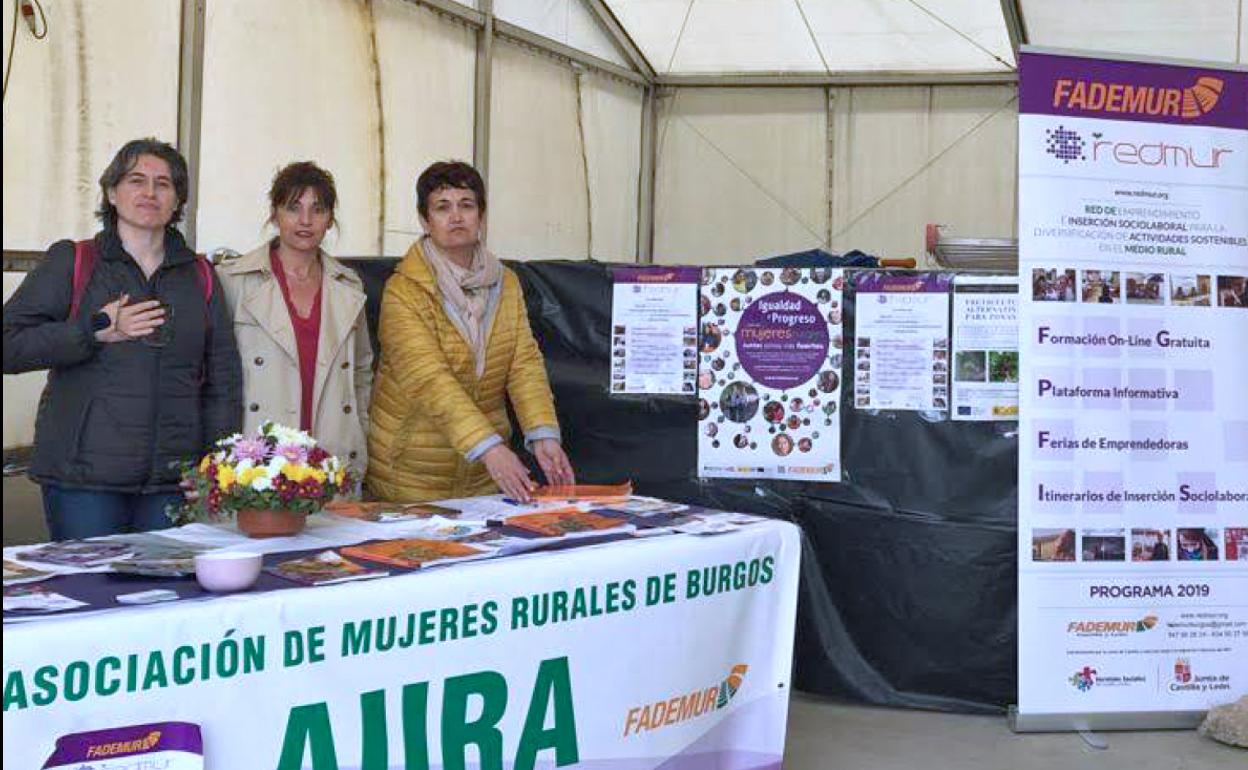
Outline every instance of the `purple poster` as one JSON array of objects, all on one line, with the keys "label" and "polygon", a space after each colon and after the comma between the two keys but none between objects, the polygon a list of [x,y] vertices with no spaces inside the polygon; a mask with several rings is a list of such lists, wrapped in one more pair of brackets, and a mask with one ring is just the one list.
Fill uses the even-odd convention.
[{"label": "purple poster", "polygon": [[720,268],[703,271],[700,304],[698,382],[699,404],[699,473],[700,477],[783,478],[823,481],[840,481],[840,436],[838,406],[840,394],[843,339],[841,335],[843,272],[828,268]]}]

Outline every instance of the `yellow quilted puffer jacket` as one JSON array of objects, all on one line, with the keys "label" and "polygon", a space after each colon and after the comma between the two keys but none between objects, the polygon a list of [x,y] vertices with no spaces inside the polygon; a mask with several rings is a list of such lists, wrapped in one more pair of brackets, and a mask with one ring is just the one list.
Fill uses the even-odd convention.
[{"label": "yellow quilted puffer jacket", "polygon": [[518,278],[507,268],[487,339],[486,366],[478,380],[473,352],[445,310],[436,280],[418,244],[414,243],[386,285],[381,306],[379,337],[381,352],[370,412],[368,490],[379,499],[406,502],[466,497],[498,492],[482,463],[466,461],[465,455],[491,435],[511,438],[505,400],[509,397],[525,434],[537,428],[559,428],[542,356],[532,335]]}]

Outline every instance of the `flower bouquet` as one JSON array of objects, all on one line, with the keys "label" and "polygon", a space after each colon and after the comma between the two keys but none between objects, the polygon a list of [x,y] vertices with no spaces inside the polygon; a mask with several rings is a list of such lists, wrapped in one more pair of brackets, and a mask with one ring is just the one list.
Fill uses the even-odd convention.
[{"label": "flower bouquet", "polygon": [[350,487],[351,481],[342,463],[323,449],[307,433],[266,421],[253,436],[237,434],[217,441],[215,449],[195,464],[186,466],[184,477],[196,495],[173,518],[178,523],[236,514],[240,530],[254,537],[294,534],[303,529],[307,515],[318,511],[340,491]]}]

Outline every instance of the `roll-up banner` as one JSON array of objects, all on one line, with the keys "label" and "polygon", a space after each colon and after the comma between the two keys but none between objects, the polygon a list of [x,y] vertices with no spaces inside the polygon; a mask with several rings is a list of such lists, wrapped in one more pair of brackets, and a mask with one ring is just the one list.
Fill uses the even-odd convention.
[{"label": "roll-up banner", "polygon": [[1020,730],[1121,729],[1191,726],[1213,705],[1233,701],[1248,691],[1248,72],[1223,65],[1138,61],[1025,48],[1020,56],[1019,177],[1020,246],[1019,697],[1013,725]]}]

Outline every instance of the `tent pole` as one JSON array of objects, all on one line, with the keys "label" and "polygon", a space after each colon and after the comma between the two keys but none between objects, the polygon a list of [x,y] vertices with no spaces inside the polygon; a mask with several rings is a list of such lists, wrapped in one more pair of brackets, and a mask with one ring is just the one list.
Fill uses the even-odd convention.
[{"label": "tent pole", "polygon": [[1027,33],[1019,0],[1000,0],[1003,18],[1016,61],[1020,46],[1028,43]]},{"label": "tent pole", "polygon": [[657,110],[658,98],[656,85],[645,86],[641,114],[641,124],[639,178],[637,205],[637,262],[643,264],[652,264],[654,260],[654,242],[655,186],[657,151]]},{"label": "tent pole", "polygon": [[188,245],[195,249],[197,242],[197,220],[202,112],[206,6],[207,0],[181,0],[181,24],[178,100],[177,145],[188,165],[188,196],[181,228]]},{"label": "tent pole", "polygon": [[478,34],[474,91],[474,130],[473,157],[474,165],[488,185],[489,168],[490,115],[492,80],[492,68],[495,19],[492,0],[480,0],[480,9],[483,14],[483,22]]}]

